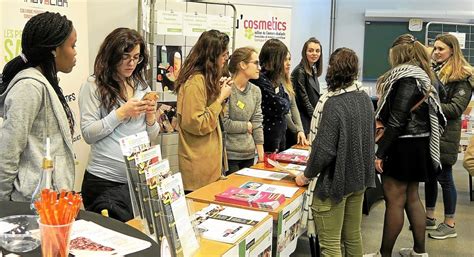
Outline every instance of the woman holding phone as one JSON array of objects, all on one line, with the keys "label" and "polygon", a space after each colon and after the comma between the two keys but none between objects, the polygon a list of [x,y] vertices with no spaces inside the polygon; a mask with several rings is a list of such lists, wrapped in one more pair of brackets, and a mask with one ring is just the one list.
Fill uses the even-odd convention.
[{"label": "woman holding phone", "polygon": [[[137,31],[126,28],[118,28],[111,32],[105,39],[100,48],[95,60],[94,75],[89,77],[80,90],[79,103],[81,114],[81,128],[84,139],[91,147],[91,154],[82,185],[82,194],[86,210],[101,212],[93,209],[95,200],[105,191],[119,188],[119,187],[128,189],[127,184],[126,167],[119,143],[120,138],[135,134],[141,131],[146,131],[152,143],[159,135],[159,126],[156,121],[157,95],[151,94],[144,96],[151,90],[145,81],[144,74],[148,59],[148,55],[144,41]],[[131,201],[124,199],[126,208],[131,212]]]}]

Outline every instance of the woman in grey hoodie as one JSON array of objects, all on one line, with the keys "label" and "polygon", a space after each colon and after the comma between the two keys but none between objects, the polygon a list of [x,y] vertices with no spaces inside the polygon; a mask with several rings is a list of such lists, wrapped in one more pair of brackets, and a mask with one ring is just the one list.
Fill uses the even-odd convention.
[{"label": "woman in grey hoodie", "polygon": [[45,153],[46,137],[51,139],[51,155],[54,161],[55,170],[52,177],[52,181],[54,189],[61,189],[72,190],[74,183],[74,156],[72,146],[72,137],[74,125],[73,116],[59,85],[57,76],[57,72],[70,73],[75,65],[75,59],[76,53],[75,46],[77,35],[71,21],[58,13],[45,12],[32,17],[25,25],[22,36],[22,53],[7,63],[3,70],[3,78],[0,82],[0,117],[4,120],[0,130],[0,141],[2,145],[0,149],[0,200],[29,201],[41,176],[42,160]]}]

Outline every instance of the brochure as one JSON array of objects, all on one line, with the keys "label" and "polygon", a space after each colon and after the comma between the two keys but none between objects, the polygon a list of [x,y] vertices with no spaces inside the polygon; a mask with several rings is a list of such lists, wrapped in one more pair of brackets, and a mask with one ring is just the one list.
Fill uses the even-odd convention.
[{"label": "brochure", "polygon": [[273,161],[275,160],[268,159],[268,162],[277,169],[288,173],[289,174],[293,177],[296,177],[304,172],[306,166],[295,164],[293,164],[291,163],[285,166],[281,165],[278,161]]},{"label": "brochure", "polygon": [[273,210],[277,208],[285,201],[285,197],[283,194],[266,192],[250,189],[244,188],[230,187],[226,190],[216,195],[215,196],[216,200],[229,203],[246,206],[268,210]]},{"label": "brochure", "polygon": [[245,168],[236,172],[236,174],[247,176],[260,178],[274,180],[281,180],[287,176],[288,176],[288,173],[277,172],[264,170],[258,169]]},{"label": "brochure", "polygon": [[290,198],[297,192],[299,188],[295,186],[296,187],[281,186],[277,185],[265,184],[257,182],[253,182],[249,181],[241,185],[240,188],[244,188],[256,190],[264,192],[274,193],[283,194],[286,198]]},{"label": "brochure", "polygon": [[91,221],[79,220],[74,222],[70,238],[70,253],[76,256],[122,256],[143,250],[151,246],[150,242],[125,235],[115,231],[101,226]]},{"label": "brochure", "polygon": [[209,206],[195,213],[193,217],[198,228],[204,238],[217,241],[229,243],[234,243],[244,235],[250,229],[268,216],[267,212],[247,210],[233,207],[222,206],[213,204],[210,204]]}]

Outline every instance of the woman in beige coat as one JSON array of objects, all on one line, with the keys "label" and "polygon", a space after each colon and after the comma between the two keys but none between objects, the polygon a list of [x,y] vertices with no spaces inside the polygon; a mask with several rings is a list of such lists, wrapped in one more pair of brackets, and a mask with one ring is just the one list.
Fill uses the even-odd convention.
[{"label": "woman in beige coat", "polygon": [[219,179],[222,169],[223,149],[222,134],[219,122],[219,115],[222,110],[222,105],[230,94],[232,81],[228,78],[222,78],[222,69],[229,57],[228,47],[229,39],[227,35],[216,30],[210,30],[202,34],[190,52],[176,81],[177,107],[179,130],[178,152],[179,168],[183,178],[184,188],[187,192],[195,190]]}]

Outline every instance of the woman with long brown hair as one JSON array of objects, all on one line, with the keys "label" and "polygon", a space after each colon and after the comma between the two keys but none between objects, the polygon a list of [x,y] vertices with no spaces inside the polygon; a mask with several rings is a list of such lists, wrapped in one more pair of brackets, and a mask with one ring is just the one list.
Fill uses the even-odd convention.
[{"label": "woman with long brown hair", "polygon": [[285,63],[289,50],[284,43],[277,39],[269,39],[264,44],[259,55],[259,61],[262,68],[259,78],[250,80],[250,82],[254,84],[260,88],[262,95],[262,102],[261,107],[264,118],[263,122],[264,132],[264,150],[267,152],[281,151],[286,149],[286,133],[287,125],[286,116],[289,112],[290,106],[289,96],[285,91],[283,84],[285,80]]},{"label": "woman with long brown hair", "polygon": [[[458,149],[461,136],[461,117],[470,102],[472,93],[472,86],[469,81],[473,73],[473,69],[463,56],[459,43],[456,37],[450,34],[443,34],[436,37],[432,54],[433,61],[432,68],[436,73],[441,82],[440,91],[445,93],[440,94],[442,109],[447,118],[447,127],[441,138],[441,154],[442,172],[436,177],[431,177],[425,184],[426,214],[426,218],[427,230],[435,230],[428,233],[429,237],[440,240],[457,236],[455,228],[455,213],[457,198],[457,191],[453,180],[452,167],[456,163],[458,155]],[[438,193],[438,181],[441,186],[443,194],[444,214],[444,221],[436,226],[435,209]]]},{"label": "woman with long brown hair", "polygon": [[323,59],[322,48],[320,41],[312,36],[304,44],[301,53],[301,60],[300,62],[291,73],[291,80],[295,91],[297,107],[300,113],[301,119],[304,129],[305,135],[309,135],[310,122],[316,105],[320,96],[320,87],[318,79],[321,75],[323,70],[322,63]]},{"label": "woman with long brown hair", "polygon": [[[117,28],[106,37],[99,50],[94,65],[94,75],[89,77],[80,90],[79,103],[81,114],[81,128],[84,139],[91,147],[91,154],[82,185],[82,194],[86,210],[101,212],[94,207],[99,205],[96,200],[100,195],[108,190],[123,188],[128,189],[127,184],[126,166],[119,143],[120,138],[135,134],[141,131],[146,131],[152,142],[157,138],[159,131],[159,126],[156,122],[156,100],[143,100],[143,96],[151,90],[145,81],[145,71],[148,61],[148,55],[143,38],[137,31],[126,28]],[[128,210],[129,217],[115,217],[124,220],[132,218],[130,198],[124,200],[124,208]],[[128,198],[128,190],[125,190],[124,196]],[[113,215],[110,209],[108,215]]]},{"label": "woman with long brown hair", "polygon": [[389,58],[392,68],[379,79],[377,85],[377,91],[380,96],[376,113],[376,118],[384,124],[385,128],[383,136],[378,142],[378,148],[376,152],[375,167],[378,172],[382,174],[382,182],[386,207],[382,241],[380,252],[381,256],[388,257],[392,255],[392,251],[397,238],[403,226],[405,211],[412,228],[414,243],[413,249],[402,249],[400,253],[412,256],[428,256],[425,247],[425,212],[418,193],[419,184],[435,174],[440,168],[439,141],[445,119],[442,113],[438,93],[432,84],[435,79],[430,67],[430,59],[423,45],[410,34],[404,34],[395,39],[389,53]]},{"label": "woman with long brown hair", "polygon": [[229,56],[228,46],[229,38],[226,34],[215,30],[211,30],[202,33],[185,60],[184,64],[175,83],[177,96],[177,110],[179,130],[178,152],[179,164],[179,169],[182,174],[185,191],[193,191],[217,180],[222,173],[223,147],[221,128],[219,122],[219,116],[222,110],[224,102],[231,93],[231,78],[222,78],[223,68]]}]

